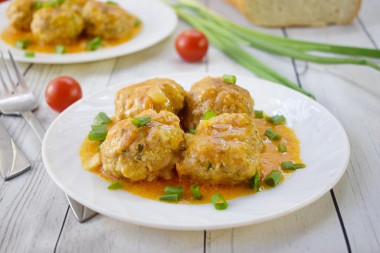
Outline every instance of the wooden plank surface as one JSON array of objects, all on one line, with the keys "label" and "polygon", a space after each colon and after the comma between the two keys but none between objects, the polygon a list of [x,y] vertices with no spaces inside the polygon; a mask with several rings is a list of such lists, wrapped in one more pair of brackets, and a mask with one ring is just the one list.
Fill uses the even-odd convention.
[{"label": "wooden plank surface", "polygon": [[[125,223],[100,215],[82,225],[78,223],[69,209],[64,195],[47,175],[41,160],[40,144],[33,132],[23,119],[17,117],[1,116],[0,120],[7,128],[32,164],[32,170],[8,182],[0,181],[0,252],[199,252],[306,252],[380,252],[380,203],[378,199],[380,188],[376,181],[380,176],[379,166],[380,162],[380,73],[365,67],[351,66],[324,66],[296,61],[294,66],[292,60],[253,50],[252,54],[294,82],[298,82],[306,89],[316,95],[318,101],[330,110],[342,123],[348,134],[351,145],[351,157],[347,172],[333,190],[312,204],[292,214],[270,221],[240,228],[211,231],[197,231],[189,232],[152,229]],[[174,50],[173,44],[177,34],[189,26],[181,21],[174,34],[159,44],[132,55],[99,62],[69,65],[38,65],[20,64],[25,71],[30,67],[26,76],[29,85],[38,98],[40,105],[35,113],[46,129],[58,114],[49,108],[44,99],[44,92],[47,82],[58,75],[69,75],[80,81],[84,97],[102,88],[136,78],[174,72],[231,73],[242,75],[254,75],[232,61],[217,50],[211,47],[206,59],[202,63],[191,64],[181,61]],[[308,40],[371,47],[380,46],[380,0],[364,0],[358,19],[352,25],[315,28],[266,29],[256,27],[249,23],[235,10],[219,0],[203,1],[213,9],[236,22],[274,34]]]}]

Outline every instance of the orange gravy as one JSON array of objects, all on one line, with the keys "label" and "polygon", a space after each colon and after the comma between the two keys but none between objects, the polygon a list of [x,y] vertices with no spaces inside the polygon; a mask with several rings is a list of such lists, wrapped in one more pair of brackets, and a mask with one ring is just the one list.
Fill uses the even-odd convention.
[{"label": "orange gravy", "polygon": [[[31,51],[43,53],[54,53],[55,47],[57,45],[49,45],[41,43],[34,37],[30,31],[28,32],[19,30],[11,26],[7,26],[2,32],[0,36],[3,41],[12,46],[14,46],[17,40],[27,39],[31,41],[30,45],[26,49],[27,51]],[[142,25],[141,24],[135,27],[134,27],[132,32],[121,38],[115,39],[103,40],[102,48],[107,48],[119,45],[124,43],[130,40],[136,36],[141,30]],[[66,45],[66,53],[72,53],[85,52],[87,43],[93,39],[93,37],[85,36],[80,36],[73,44]]]},{"label": "orange gravy", "polygon": [[[176,176],[170,180],[157,180],[150,182],[133,182],[127,179],[116,178],[102,170],[101,166],[92,172],[111,183],[118,181],[123,182],[123,189],[129,192],[149,199],[158,200],[159,196],[164,195],[164,190],[165,186],[182,186],[184,189],[184,195],[178,203],[187,204],[197,204],[210,203],[211,196],[216,193],[220,193],[226,200],[230,200],[239,197],[255,193],[247,184],[233,185],[220,185],[198,184],[202,197],[201,201],[193,199],[190,187],[192,183],[188,181],[181,180]],[[260,157],[261,163],[260,173],[262,179],[273,170],[280,170],[286,179],[292,172],[282,171],[280,164],[284,161],[292,161],[296,163],[301,163],[300,154],[300,144],[293,130],[284,125],[273,126],[264,119],[254,119],[261,137],[265,144],[265,147]],[[98,150],[99,141],[91,141],[86,138],[82,143],[79,154],[82,160],[82,164],[93,156]],[[277,132],[282,135],[281,141],[271,141],[263,134],[268,127],[272,128]],[[278,153],[277,146],[280,143],[285,144],[287,148],[287,152],[283,153]],[[260,191],[268,188],[261,179],[260,182]]]}]

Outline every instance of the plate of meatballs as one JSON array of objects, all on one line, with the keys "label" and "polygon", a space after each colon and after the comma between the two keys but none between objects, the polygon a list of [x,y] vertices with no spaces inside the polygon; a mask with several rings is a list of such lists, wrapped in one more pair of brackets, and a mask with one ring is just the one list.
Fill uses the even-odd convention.
[{"label": "plate of meatballs", "polygon": [[[339,181],[347,166],[350,152],[348,139],[342,126],[330,112],[317,102],[288,88],[263,80],[251,77],[237,76],[232,83],[217,73],[209,74],[180,73],[138,79],[111,86],[77,102],[60,114],[47,131],[42,148],[42,155],[47,172],[58,186],[73,199],[100,213],[122,221],[150,227],[178,230],[196,230],[229,228],[253,224],[276,218],[293,212],[315,201],[328,191]],[[222,207],[223,201],[214,199],[215,194],[224,196],[228,203]],[[283,167],[278,164],[284,160],[292,160],[291,167]],[[276,138],[270,130],[275,130],[281,138]],[[179,188],[184,189],[179,194],[171,194]],[[259,184],[256,190],[255,179],[257,175]],[[288,149],[280,151],[280,144]],[[178,197],[173,202],[172,195]]]},{"label": "plate of meatballs", "polygon": [[161,41],[173,32],[177,23],[177,17],[173,10],[161,2],[153,0],[117,0],[113,1],[91,0],[14,0],[0,3],[0,49],[10,49],[17,61],[26,62],[54,64],[65,64],[94,61],[112,58],[133,53],[151,46]]}]

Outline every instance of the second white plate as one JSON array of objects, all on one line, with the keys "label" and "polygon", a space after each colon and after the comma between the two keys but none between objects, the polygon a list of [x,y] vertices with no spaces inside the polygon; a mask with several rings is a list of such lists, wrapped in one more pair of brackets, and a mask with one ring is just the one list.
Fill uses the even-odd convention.
[{"label": "second white plate", "polygon": [[[23,62],[37,63],[54,64],[62,64],[77,63],[95,61],[112,58],[129,54],[145,49],[159,42],[171,34],[174,30],[177,24],[178,20],[177,16],[171,8],[159,1],[155,0],[113,0],[116,2],[124,9],[136,16],[141,20],[143,24],[142,29],[138,35],[131,40],[118,46],[102,49],[96,51],[77,53],[59,55],[59,54],[36,53],[34,58],[25,57],[23,50],[20,50],[7,44],[0,39],[0,49],[5,50],[11,50],[16,61]],[[6,16],[6,10],[11,2],[9,1],[0,4],[0,31],[2,31],[10,24]]]},{"label": "second white plate", "polygon": [[[152,77],[142,78],[118,85],[109,87],[79,101],[63,112],[51,125],[46,133],[42,148],[42,156],[47,171],[56,184],[72,198],[94,210],[105,215],[124,221],[151,227],[181,230],[195,230],[216,229],[236,227],[264,221],[284,215],[299,209],[318,199],[335,185],[343,174],[347,166],[349,158],[349,143],[344,129],[334,116],[319,103],[299,93],[285,87],[256,78],[237,76],[237,84],[248,90],[255,100],[255,108],[264,110],[268,115],[281,114],[286,116],[288,125],[295,130],[301,144],[301,157],[307,168],[295,171],[288,179],[274,188],[253,195],[242,197],[229,201],[229,208],[223,211],[218,211],[210,204],[196,205],[170,204],[143,198],[122,190],[116,191],[111,191],[106,188],[110,184],[96,175],[81,168],[81,163],[78,154],[80,145],[88,133],[94,117],[98,112],[103,111],[110,115],[114,115],[114,108],[113,101],[115,92],[122,87],[143,81]],[[188,91],[191,85],[205,76],[205,74],[171,74],[163,76],[175,80]]]}]

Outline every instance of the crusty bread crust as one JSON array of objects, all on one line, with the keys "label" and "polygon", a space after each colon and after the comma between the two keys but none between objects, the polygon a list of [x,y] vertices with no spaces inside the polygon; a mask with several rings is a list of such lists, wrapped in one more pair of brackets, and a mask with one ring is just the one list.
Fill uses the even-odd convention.
[{"label": "crusty bread crust", "polygon": [[271,27],[307,26],[320,27],[332,24],[341,25],[351,23],[358,14],[361,4],[361,0],[226,0],[234,6],[250,20],[257,25]]}]

